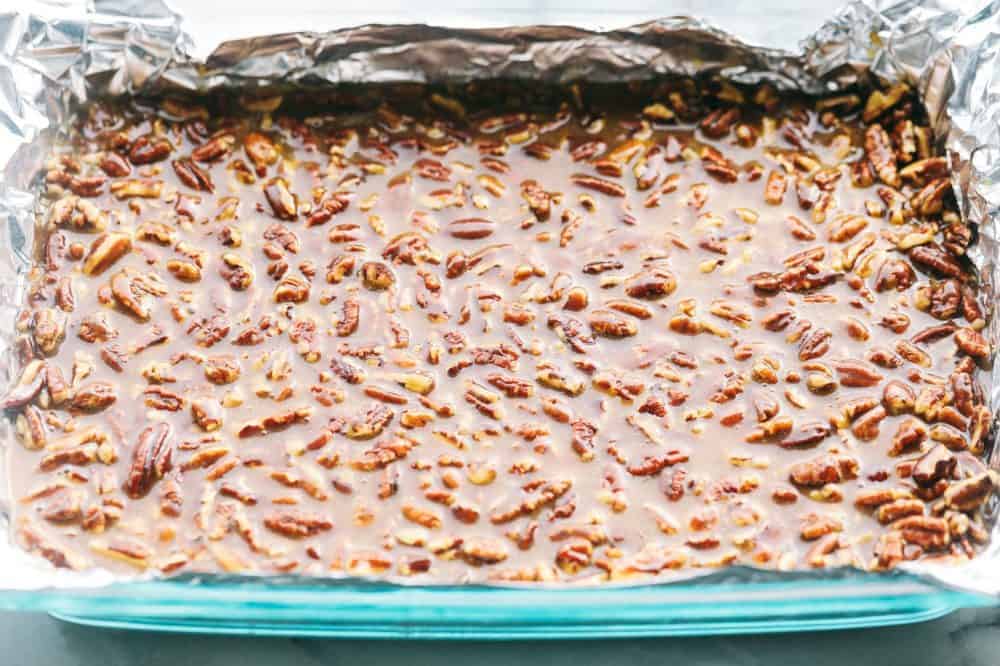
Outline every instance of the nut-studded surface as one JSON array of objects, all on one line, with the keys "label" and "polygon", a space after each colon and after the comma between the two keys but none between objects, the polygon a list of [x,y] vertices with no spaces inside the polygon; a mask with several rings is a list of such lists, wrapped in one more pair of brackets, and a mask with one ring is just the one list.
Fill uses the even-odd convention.
[{"label": "nut-studded surface", "polygon": [[931,152],[931,136],[905,89],[811,101],[725,87],[702,97],[684,84],[631,111],[467,113],[458,101],[433,93],[410,116],[389,109],[298,118],[280,111],[277,100],[255,100],[234,116],[210,118],[203,108],[166,103],[172,122],[96,107],[81,125],[70,149],[52,160],[40,258],[21,325],[26,370],[6,401],[23,445],[11,451],[19,541],[58,566],[399,575],[435,581],[597,579],[742,563],[785,569],[853,564],[878,569],[923,556],[970,558],[987,538],[981,510],[996,482],[980,460],[990,422],[978,378],[990,355],[975,281],[961,257],[972,236],[954,213],[946,161]]}]

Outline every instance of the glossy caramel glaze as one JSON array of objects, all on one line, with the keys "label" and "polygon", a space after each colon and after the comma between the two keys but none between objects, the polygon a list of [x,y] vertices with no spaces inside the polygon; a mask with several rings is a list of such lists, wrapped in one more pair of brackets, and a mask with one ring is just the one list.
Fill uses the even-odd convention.
[{"label": "glossy caramel glaze", "polygon": [[20,543],[60,566],[275,573],[401,575],[417,581],[598,580],[741,563],[785,570],[851,564],[880,570],[917,557],[971,558],[987,537],[981,510],[995,483],[981,460],[990,418],[978,383],[990,355],[974,278],[962,256],[972,236],[953,210],[946,160],[931,154],[931,138],[905,88],[820,100],[785,99],[766,89],[698,94],[683,86],[648,103],[468,114],[460,102],[436,93],[410,111],[294,113],[275,100],[256,100],[237,113],[211,116],[199,105],[164,104],[169,119],[95,106],[50,165],[40,256],[28,304],[19,321],[27,370],[4,404],[16,417],[21,443],[9,452]]}]

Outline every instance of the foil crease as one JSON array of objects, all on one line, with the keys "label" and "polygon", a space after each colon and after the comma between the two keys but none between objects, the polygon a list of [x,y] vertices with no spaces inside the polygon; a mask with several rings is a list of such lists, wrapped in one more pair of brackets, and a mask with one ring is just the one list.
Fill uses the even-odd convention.
[{"label": "foil crease", "polygon": [[[1000,0],[853,0],[834,15],[795,52],[753,46],[694,17],[672,17],[599,33],[570,26],[530,26],[493,29],[459,29],[417,25],[369,25],[321,33],[302,32],[222,42],[205,59],[194,58],[195,44],[182,28],[182,17],[162,0],[42,0],[0,15],[0,297],[0,385],[10,385],[18,370],[12,343],[14,317],[23,302],[31,257],[40,169],[52,139],[62,130],[76,105],[100,97],[255,88],[268,85],[315,86],[349,83],[454,83],[501,78],[565,83],[570,81],[617,82],[671,74],[696,75],[713,72],[738,82],[770,81],[778,87],[816,94],[846,89],[873,75],[914,85],[927,108],[937,139],[950,157],[955,191],[963,218],[978,225],[978,243],[970,255],[981,275],[985,301],[992,310],[1000,265],[1000,55]],[[24,554],[10,539],[0,539],[0,589],[92,587],[126,579],[100,571],[81,573],[54,570],[38,558]],[[934,583],[1000,595],[1000,528],[996,526],[988,550],[969,563],[956,566],[916,563],[904,568]],[[5,519],[10,501],[4,457],[0,455],[0,523]],[[992,413],[1000,415],[1000,367],[994,367],[989,390]],[[0,447],[15,445],[10,420],[0,420]],[[1000,325],[991,311],[989,337],[996,344]],[[747,580],[762,573],[740,568],[732,575]],[[1000,452],[992,451],[988,464],[1000,469]],[[803,575],[845,577],[843,571]]]}]

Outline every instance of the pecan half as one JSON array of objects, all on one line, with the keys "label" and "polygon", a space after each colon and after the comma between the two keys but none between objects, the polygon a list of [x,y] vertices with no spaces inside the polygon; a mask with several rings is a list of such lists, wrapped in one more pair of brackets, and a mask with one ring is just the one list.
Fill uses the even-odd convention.
[{"label": "pecan half", "polygon": [[171,439],[171,428],[169,424],[161,422],[147,427],[139,435],[133,450],[132,462],[124,486],[125,494],[134,499],[144,497],[158,480],[162,478],[172,467],[173,445]]}]

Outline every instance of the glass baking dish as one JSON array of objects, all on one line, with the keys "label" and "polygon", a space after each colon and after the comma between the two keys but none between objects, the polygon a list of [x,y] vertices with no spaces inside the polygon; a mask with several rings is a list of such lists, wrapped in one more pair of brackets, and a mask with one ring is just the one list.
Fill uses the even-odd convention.
[{"label": "glass baking dish", "polygon": [[89,590],[48,590],[0,593],[0,608],[48,612],[61,619],[94,626],[192,633],[384,638],[455,639],[532,639],[668,636],[827,630],[905,624],[938,618],[960,608],[989,606],[996,602],[992,597],[938,587],[908,575],[858,575],[818,578],[807,575],[752,572],[752,583],[739,580],[732,570],[694,581],[662,585],[565,589],[403,586],[381,583],[308,580],[274,583],[259,579],[162,581],[120,584]]},{"label": "glass baking dish", "polygon": [[[121,583],[89,589],[0,590],[0,610],[42,611],[64,620],[93,626],[190,633],[327,637],[445,639],[540,639],[709,635],[845,629],[905,624],[935,619],[959,609],[996,605],[995,597],[938,586],[906,573],[866,574],[845,571],[822,574],[757,572],[733,569],[691,581],[657,585],[566,588],[459,586],[406,586],[377,582],[310,579],[212,578]],[[304,0],[293,3],[298,11],[268,11],[265,3],[229,0],[217,3],[174,0],[171,4],[188,18],[188,26],[203,45],[216,43],[213,26],[226,25],[225,36],[232,37],[231,15],[241,13],[239,35],[300,29],[305,22],[319,30],[351,24],[413,20],[400,2],[375,0],[360,11],[330,14],[326,3]],[[591,0],[541,3],[512,0],[495,9],[460,9],[434,1],[422,8],[421,21],[477,27],[524,23],[566,23],[595,28],[624,25],[673,13],[689,13],[696,8],[687,2],[646,3],[627,0],[610,12]],[[738,2],[715,2],[711,8],[696,7],[698,14],[738,33],[750,43],[790,48],[819,24],[831,8],[814,0],[803,4],[814,11],[787,12],[786,3],[769,0],[749,12]]]}]

